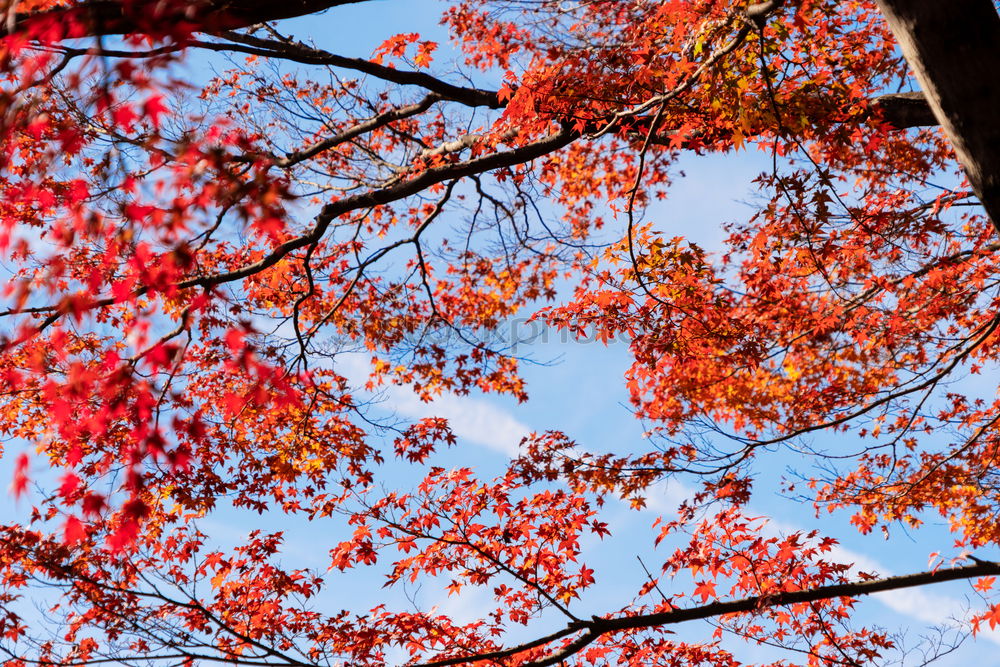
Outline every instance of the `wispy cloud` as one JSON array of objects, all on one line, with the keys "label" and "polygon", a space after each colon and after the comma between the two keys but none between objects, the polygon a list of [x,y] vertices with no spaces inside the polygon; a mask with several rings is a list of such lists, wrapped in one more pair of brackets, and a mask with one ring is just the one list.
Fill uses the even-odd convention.
[{"label": "wispy cloud", "polygon": [[[505,411],[482,399],[445,393],[428,402],[424,402],[407,386],[387,385],[382,393],[384,401],[382,407],[401,416],[416,419],[427,417],[441,417],[447,419],[453,433],[459,438],[510,457],[518,453],[520,441],[532,432],[530,428]],[[362,384],[367,377],[370,369],[367,359],[359,354],[339,356],[337,370],[357,384]]]},{"label": "wispy cloud", "polygon": [[[965,624],[970,615],[970,606],[966,601],[920,587],[874,593],[871,598],[894,612],[934,626],[957,627]],[[693,490],[673,480],[654,485],[647,497],[646,510],[660,514],[672,514],[680,503],[693,494]],[[856,576],[862,572],[871,573],[883,577],[893,576],[893,571],[872,557],[836,544],[829,554],[829,560],[852,565],[850,573]],[[800,531],[807,532],[805,528],[786,522],[770,520],[762,528],[762,532],[767,535],[787,534]],[[979,633],[978,638],[1000,644],[1000,632],[985,630]],[[751,515],[766,515],[766,513],[750,511]]]},{"label": "wispy cloud", "polygon": [[387,390],[387,405],[399,414],[414,418],[420,418],[433,416],[446,418],[454,434],[460,438],[511,457],[517,455],[520,441],[530,433],[530,429],[505,411],[483,400],[451,394],[444,394],[429,402],[423,402],[407,387],[393,386]]},{"label": "wispy cloud", "polygon": [[[970,614],[970,606],[966,601],[953,597],[936,593],[923,587],[915,587],[881,592],[872,594],[871,598],[895,612],[934,626],[951,627],[958,627],[966,624]],[[829,554],[829,560],[852,565],[850,573],[855,576],[862,572],[875,574],[881,577],[889,577],[895,575],[892,570],[872,557],[836,544]],[[774,534],[795,532],[803,529],[792,524],[772,520],[762,529],[767,533]],[[976,637],[1000,644],[1000,632],[984,630]]]},{"label": "wispy cloud", "polygon": [[676,513],[681,503],[691,498],[695,492],[692,488],[675,479],[666,479],[658,482],[649,487],[646,497],[646,504],[643,510],[663,515],[671,515]]}]

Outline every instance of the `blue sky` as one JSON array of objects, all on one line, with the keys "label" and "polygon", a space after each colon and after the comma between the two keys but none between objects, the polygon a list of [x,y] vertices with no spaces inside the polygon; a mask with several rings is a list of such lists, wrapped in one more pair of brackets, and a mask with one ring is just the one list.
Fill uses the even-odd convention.
[{"label": "blue sky", "polygon": [[[625,345],[567,341],[552,333],[517,350],[539,363],[524,365],[532,399],[525,405],[497,396],[443,396],[431,403],[423,403],[405,387],[389,387],[382,391],[376,412],[408,419],[429,416],[446,416],[461,443],[448,455],[455,464],[472,462],[486,470],[499,470],[524,436],[533,431],[562,430],[586,447],[599,451],[630,449],[643,438],[643,427],[629,412],[622,376],[630,360]],[[679,174],[667,200],[651,205],[645,216],[669,235],[685,236],[711,251],[722,242],[721,222],[749,217],[754,193],[751,178],[770,167],[768,155],[744,152],[733,156],[683,156],[677,166]],[[780,533],[817,528],[841,541],[840,560],[885,575],[925,570],[930,552],[947,550],[951,540],[944,529],[933,525],[914,534],[895,530],[889,543],[879,535],[862,536],[849,525],[846,514],[815,518],[812,508],[783,498],[777,491],[777,482],[788,466],[807,470],[808,462],[785,450],[764,458],[752,511],[776,518],[769,529]],[[653,534],[649,528],[657,514],[670,515],[685,493],[682,483],[658,486],[644,512],[612,505],[607,512],[615,536],[604,544],[594,543],[586,562],[596,568],[600,584],[580,603],[579,612],[599,614],[624,604],[643,577],[636,555],[655,561],[651,548]],[[338,8],[322,17],[288,21],[285,31],[314,39],[322,47],[343,55],[366,56],[391,34],[418,31],[432,40],[445,38],[437,19],[446,3],[429,0],[377,0]],[[859,620],[892,628],[913,627],[914,632],[961,614],[971,589],[966,583],[881,594],[859,603]],[[255,527],[286,529],[285,555],[289,560],[323,570],[327,565],[326,550],[336,542],[335,527],[310,526],[279,516],[258,517],[233,511],[218,513],[202,523],[221,543],[236,542]],[[364,609],[382,601],[363,594],[381,586],[373,572],[372,579],[334,575],[323,605],[334,609],[354,600]],[[485,592],[470,589],[450,598],[429,584],[416,597],[458,616],[470,616],[483,607]],[[942,665],[995,664],[1000,634],[987,634],[937,663]],[[795,656],[731,641],[736,657],[749,661]],[[340,360],[340,372],[360,378],[367,367],[361,356]],[[26,503],[15,506],[7,495],[0,498],[0,513],[7,517],[23,516]],[[703,624],[678,629],[687,640],[711,636],[710,628]],[[8,480],[16,446],[10,446],[0,462],[0,476]],[[531,625],[530,636],[553,629],[560,619],[548,618]],[[329,546],[316,548],[317,531],[330,533]],[[385,598],[403,601],[402,591],[386,591]],[[844,443],[824,442],[821,435],[816,444],[846,447]]]}]

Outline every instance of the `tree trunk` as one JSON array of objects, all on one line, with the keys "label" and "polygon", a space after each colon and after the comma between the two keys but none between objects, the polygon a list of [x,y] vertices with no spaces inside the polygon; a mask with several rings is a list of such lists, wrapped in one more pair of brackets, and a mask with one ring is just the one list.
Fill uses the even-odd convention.
[{"label": "tree trunk", "polygon": [[917,78],[928,102],[951,142],[974,190],[1000,234],[1000,94],[1000,17],[992,0],[876,0],[899,43],[902,52]]}]

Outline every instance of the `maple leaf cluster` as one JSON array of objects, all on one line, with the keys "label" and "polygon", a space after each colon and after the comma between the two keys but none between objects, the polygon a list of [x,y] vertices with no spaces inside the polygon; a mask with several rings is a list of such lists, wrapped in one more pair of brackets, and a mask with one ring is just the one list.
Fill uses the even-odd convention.
[{"label": "maple leaf cluster", "polygon": [[[871,664],[906,649],[885,631],[852,625],[855,598],[876,591],[969,578],[983,597],[967,629],[996,628],[1000,608],[990,596],[1000,565],[984,560],[891,579],[837,562],[836,540],[817,532],[773,530],[750,510],[757,467],[825,432],[835,445],[808,453],[821,469],[794,488],[821,512],[846,512],[861,533],[943,517],[953,534],[949,557],[1000,545],[999,400],[954,389],[951,380],[994,370],[1000,350],[1000,243],[941,130],[894,122],[880,95],[910,85],[910,71],[874,1],[603,1],[454,0],[443,13],[449,46],[407,32],[371,46],[371,58],[344,57],[317,35],[290,36],[279,19],[331,10],[352,2],[36,0],[7,4],[0,33],[0,247],[5,275],[0,346],[0,454],[13,462],[10,488],[27,517],[0,524],[0,652],[8,666],[97,663],[363,665],[741,664],[728,638],[768,645],[810,665]],[[420,400],[482,392],[535,401],[503,327],[516,317],[597,341],[628,340],[627,396],[647,436],[632,444],[577,441],[556,430],[531,434],[500,467],[460,464],[462,443],[440,415],[401,424],[381,414],[371,398],[388,385],[407,387]],[[668,194],[681,155],[762,151],[773,167],[756,178],[757,199],[750,219],[725,222],[726,240],[718,251],[672,235],[646,211]],[[694,490],[654,522],[645,544],[615,543],[622,553],[650,549],[658,562],[609,605],[583,612],[602,576],[590,558],[594,543],[613,540],[613,512],[646,507],[658,484],[681,478]],[[423,604],[336,596],[341,572],[405,593],[420,585],[486,600],[472,620]],[[314,569],[287,565],[287,534],[301,528],[324,564]],[[279,515],[284,528],[229,539],[229,517],[266,522]],[[674,634],[673,625],[698,618],[715,624],[700,641]],[[210,81],[191,75],[192,61],[214,65]]]}]

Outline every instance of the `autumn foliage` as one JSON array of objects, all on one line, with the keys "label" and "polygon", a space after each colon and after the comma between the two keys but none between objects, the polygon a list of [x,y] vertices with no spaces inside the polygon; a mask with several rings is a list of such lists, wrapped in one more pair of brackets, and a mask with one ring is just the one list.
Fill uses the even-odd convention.
[{"label": "autumn foliage", "polygon": [[[9,665],[165,664],[362,665],[744,664],[727,637],[784,649],[787,661],[812,665],[871,665],[901,650],[889,632],[851,623],[857,595],[951,579],[972,579],[980,594],[965,629],[993,629],[1000,621],[990,587],[1000,567],[987,559],[1000,542],[999,399],[966,391],[954,379],[994,374],[1000,349],[999,242],[940,129],[899,121],[885,94],[913,88],[910,71],[874,1],[596,0],[454,0],[441,6],[449,45],[414,34],[385,35],[365,59],[345,56],[321,32],[291,36],[280,19],[326,10],[329,21],[350,2],[8,1],[0,49],[0,248],[5,276],[0,371],[2,454],[23,517],[0,524],[0,652]],[[577,336],[628,341],[630,364],[622,382],[648,436],[639,442],[587,442],[553,431],[533,433],[501,468],[456,466],[450,458],[463,445],[440,416],[402,423],[381,416],[371,399],[382,386],[405,385],[422,398],[485,392],[544,402],[523,379],[519,356],[496,334],[515,317]],[[843,513],[864,533],[943,518],[953,535],[936,570],[889,579],[838,562],[833,538],[815,531],[768,532],[751,507],[754,476],[789,447],[818,464],[789,490],[824,514]],[[707,221],[727,228],[720,251],[689,243],[646,212],[669,191],[682,155],[769,155],[748,219]],[[588,564],[588,543],[616,538],[610,508],[641,508],[665,479],[693,489],[684,504],[656,519],[642,548],[657,548],[644,584],[600,610],[579,603],[604,573]],[[221,526],[240,513],[279,517],[305,530],[328,570],[284,566],[282,532],[255,531],[233,543]],[[424,585],[455,595],[482,588],[491,602],[472,622],[420,604],[383,603],[382,584],[393,592]],[[339,599],[330,582],[342,571],[371,579],[361,606]],[[675,633],[674,624],[698,618],[715,623],[699,641]]]}]

